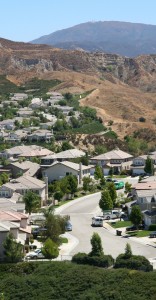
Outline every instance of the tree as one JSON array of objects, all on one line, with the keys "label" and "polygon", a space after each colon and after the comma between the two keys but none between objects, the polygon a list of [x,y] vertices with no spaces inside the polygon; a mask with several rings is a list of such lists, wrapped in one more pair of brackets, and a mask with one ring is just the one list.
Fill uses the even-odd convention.
[{"label": "tree", "polygon": [[72,147],[68,141],[64,141],[62,144],[62,151],[68,150],[73,148],[73,145]]},{"label": "tree", "polygon": [[130,215],[130,217],[129,218],[132,223],[133,224],[138,228],[139,225],[142,221],[142,214],[139,206],[138,205],[134,205],[133,207],[132,205],[132,209]]},{"label": "tree", "polygon": [[38,195],[35,193],[31,191],[27,191],[23,198],[23,200],[25,203],[25,208],[27,213],[31,214],[32,211],[36,211],[40,206],[41,204],[41,200],[39,196],[40,195]]},{"label": "tree", "polygon": [[132,252],[131,247],[129,243],[127,243],[125,249],[125,258],[130,258],[132,256]]},{"label": "tree", "polygon": [[113,203],[110,195],[108,190],[106,188],[102,193],[101,198],[99,202],[99,204],[100,208],[104,211],[105,210],[112,210],[113,208]]},{"label": "tree", "polygon": [[58,257],[59,253],[58,246],[56,243],[54,243],[49,237],[45,242],[42,249],[42,252],[45,257],[45,258],[49,259],[53,259],[57,257]]},{"label": "tree", "polygon": [[86,193],[90,188],[90,184],[92,181],[93,180],[89,177],[85,176],[84,178],[83,176],[83,189]]},{"label": "tree", "polygon": [[128,182],[126,182],[125,185],[125,193],[127,193],[131,192],[131,190],[132,184],[131,184]]},{"label": "tree", "polygon": [[154,166],[153,161],[148,155],[147,158],[145,162],[145,166],[144,170],[147,174],[154,175]]},{"label": "tree", "polygon": [[47,209],[49,210],[45,210],[44,216],[45,215],[44,227],[47,229],[44,234],[44,238],[49,238],[54,242],[58,244],[59,242],[59,236],[65,232],[65,225],[67,220],[67,216],[59,216],[54,214],[54,210],[52,209]]},{"label": "tree", "polygon": [[109,171],[109,176],[111,176],[112,178],[114,171],[113,167],[112,166]]},{"label": "tree", "polygon": [[95,179],[99,179],[103,178],[103,171],[102,167],[101,167],[98,165],[97,164],[95,168],[94,177]]},{"label": "tree", "polygon": [[5,257],[8,262],[17,262],[22,260],[23,256],[23,247],[19,242],[18,244],[14,238],[12,233],[9,233],[6,238],[4,242],[3,243]]},{"label": "tree", "polygon": [[78,183],[77,177],[73,175],[68,175],[67,178],[68,183],[71,194],[72,194],[76,193],[77,189]]},{"label": "tree", "polygon": [[56,191],[54,194],[54,199],[60,201],[61,201],[64,195],[62,191]]},{"label": "tree", "polygon": [[116,201],[117,197],[117,194],[114,183],[113,182],[109,182],[107,185],[107,188],[109,192],[112,202],[113,202],[113,206],[115,206]]},{"label": "tree", "polygon": [[91,240],[92,249],[90,253],[88,254],[91,256],[97,256],[99,257],[104,255],[104,252],[103,251],[101,239],[98,233],[93,233]]}]

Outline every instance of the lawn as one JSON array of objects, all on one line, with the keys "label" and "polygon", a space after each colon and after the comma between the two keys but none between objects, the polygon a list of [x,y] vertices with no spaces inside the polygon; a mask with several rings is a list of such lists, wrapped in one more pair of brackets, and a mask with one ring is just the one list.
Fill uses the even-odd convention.
[{"label": "lawn", "polygon": [[136,231],[133,231],[127,232],[128,235],[138,237],[148,237],[152,231],[148,230],[140,230]]},{"label": "lawn", "polygon": [[127,227],[132,225],[131,221],[119,221],[115,222],[110,222],[109,224],[114,228],[120,228]]}]

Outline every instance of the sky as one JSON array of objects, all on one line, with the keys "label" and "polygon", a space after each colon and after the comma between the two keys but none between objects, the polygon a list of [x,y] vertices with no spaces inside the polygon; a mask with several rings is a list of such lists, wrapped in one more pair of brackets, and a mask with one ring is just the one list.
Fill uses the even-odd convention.
[{"label": "sky", "polygon": [[0,0],[0,37],[14,41],[21,41],[28,42],[44,35],[82,23],[90,21],[123,21],[137,23],[151,24],[156,25],[156,0]]}]

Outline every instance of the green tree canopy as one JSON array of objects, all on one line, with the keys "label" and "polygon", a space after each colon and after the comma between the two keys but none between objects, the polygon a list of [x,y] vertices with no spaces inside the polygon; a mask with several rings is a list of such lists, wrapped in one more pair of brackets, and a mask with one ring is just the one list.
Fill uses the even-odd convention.
[{"label": "green tree canopy", "polygon": [[97,165],[96,165],[95,169],[94,176],[95,179],[99,179],[103,178],[103,170],[101,166]]},{"label": "green tree canopy", "polygon": [[38,195],[35,193],[31,191],[27,191],[23,198],[23,200],[25,203],[25,208],[27,213],[31,214],[32,212],[37,210],[41,205],[41,200],[39,196],[40,195]]},{"label": "green tree canopy", "polygon": [[132,209],[130,215],[130,217],[129,218],[133,225],[134,224],[137,228],[139,225],[140,223],[141,225],[142,219],[142,214],[139,206],[138,205],[134,205],[133,207],[132,205]]},{"label": "green tree canopy", "polygon": [[19,242],[18,244],[14,238],[12,233],[9,233],[6,238],[4,242],[3,243],[5,258],[8,262],[17,262],[22,260],[23,256],[23,247]]},{"label": "green tree canopy", "polygon": [[58,246],[56,243],[54,243],[49,237],[45,242],[42,249],[42,252],[45,257],[45,258],[49,259],[53,259],[57,257],[58,257],[59,253]]},{"label": "green tree canopy", "polygon": [[104,254],[103,250],[102,245],[101,239],[98,233],[93,233],[91,240],[92,249],[90,253],[88,254],[91,256],[103,256]]},{"label": "green tree canopy", "polygon": [[153,161],[148,155],[147,158],[145,162],[145,166],[144,171],[149,174],[152,175],[154,175],[154,166]]},{"label": "green tree canopy", "polygon": [[108,184],[107,182],[107,188],[109,192],[111,199],[113,203],[113,205],[114,207],[116,202],[117,196],[117,194],[114,183],[113,182],[109,182]]},{"label": "green tree canopy", "polygon": [[99,202],[99,204],[100,208],[104,211],[105,210],[112,210],[113,208],[113,203],[109,192],[108,189],[104,189],[104,191],[102,193],[101,198]]},{"label": "green tree canopy", "polygon": [[126,258],[130,258],[132,256],[132,252],[131,247],[129,243],[127,243],[125,249],[125,256]]}]

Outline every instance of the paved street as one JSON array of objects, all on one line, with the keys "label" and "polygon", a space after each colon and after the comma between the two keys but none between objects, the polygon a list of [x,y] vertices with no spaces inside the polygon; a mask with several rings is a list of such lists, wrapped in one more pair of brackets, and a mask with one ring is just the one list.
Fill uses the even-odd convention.
[{"label": "paved street", "polygon": [[[156,257],[156,248],[150,245],[146,245],[142,243],[141,239],[133,238],[134,237],[128,238],[116,236],[116,231],[114,230],[110,231],[107,229],[99,227],[91,227],[91,218],[96,215],[100,214],[100,210],[98,204],[100,197],[100,193],[98,193],[93,195],[87,196],[69,203],[63,207],[63,206],[59,208],[58,213],[70,215],[71,222],[73,226],[73,231],[70,233],[79,241],[75,245],[68,253],[72,255],[78,252],[89,252],[91,249],[90,243],[90,239],[93,233],[94,232],[98,232],[101,237],[105,254],[111,254],[115,258],[119,254],[123,252],[127,242],[131,244],[132,250],[134,254],[143,255],[149,258]],[[149,241],[150,244],[150,238]]]}]

